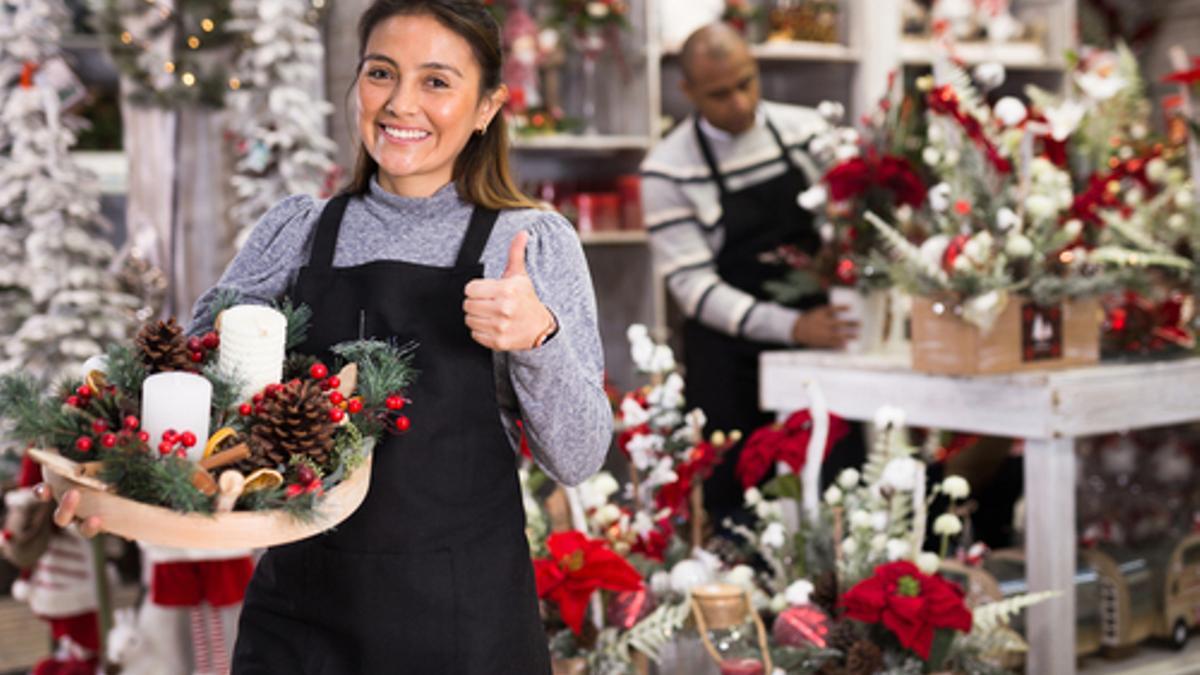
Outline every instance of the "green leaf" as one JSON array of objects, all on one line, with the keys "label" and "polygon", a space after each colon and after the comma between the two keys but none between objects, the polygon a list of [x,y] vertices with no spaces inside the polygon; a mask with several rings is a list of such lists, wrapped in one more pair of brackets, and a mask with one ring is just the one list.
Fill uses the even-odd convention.
[{"label": "green leaf", "polygon": [[926,664],[925,672],[933,672],[940,671],[944,662],[950,653],[951,647],[955,638],[954,631],[949,629],[936,629],[929,658]]},{"label": "green leaf", "polygon": [[774,499],[785,498],[793,499],[797,501],[801,501],[803,494],[803,488],[799,475],[790,473],[778,475],[762,487],[762,493],[767,496]]}]

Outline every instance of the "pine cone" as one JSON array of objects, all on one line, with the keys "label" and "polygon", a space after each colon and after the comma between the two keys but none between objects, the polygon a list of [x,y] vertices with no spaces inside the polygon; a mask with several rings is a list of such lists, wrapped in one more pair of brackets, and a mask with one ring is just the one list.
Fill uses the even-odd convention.
[{"label": "pine cone", "polygon": [[882,669],[883,663],[883,656],[879,647],[867,639],[860,639],[850,649],[846,657],[846,671],[851,675],[872,675]]},{"label": "pine cone", "polygon": [[165,322],[161,320],[144,324],[136,337],[136,344],[139,349],[141,359],[151,374],[162,372],[194,370],[182,329],[173,317]]},{"label": "pine cone", "polygon": [[828,634],[827,643],[830,648],[838,650],[848,657],[852,649],[863,637],[857,624],[850,620],[842,620],[835,623]]},{"label": "pine cone", "polygon": [[810,595],[811,602],[824,610],[830,616],[836,616],[836,607],[839,597],[836,574],[832,571],[826,571],[817,577],[814,584],[814,589]]},{"label": "pine cone", "polygon": [[237,466],[245,472],[260,468],[277,468],[281,465],[286,467],[294,456],[306,457],[323,470],[331,470],[335,457],[333,437],[337,424],[330,419],[331,404],[326,393],[314,380],[293,381],[282,387],[275,395],[264,398],[261,413],[257,413],[250,429],[251,456]]}]

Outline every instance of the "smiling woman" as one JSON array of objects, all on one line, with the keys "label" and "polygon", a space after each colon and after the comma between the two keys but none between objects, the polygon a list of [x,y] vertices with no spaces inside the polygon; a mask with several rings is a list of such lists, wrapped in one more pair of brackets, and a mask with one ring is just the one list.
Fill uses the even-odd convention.
[{"label": "smiling woman", "polygon": [[603,364],[592,285],[582,250],[571,225],[557,213],[539,209],[517,189],[509,171],[498,26],[478,0],[377,0],[365,11],[359,26],[360,60],[353,87],[359,146],[355,175],[344,191],[324,204],[299,196],[286,199],[265,215],[215,288],[198,301],[190,333],[207,330],[208,309],[221,291],[236,290],[245,301],[266,303],[285,295],[312,308],[313,320],[301,351],[324,359],[336,343],[367,336],[418,344],[414,364],[420,375],[404,413],[412,425],[376,449],[370,491],[358,511],[331,533],[266,552],[246,593],[234,658],[233,673],[550,673],[547,645],[539,614],[516,468],[519,417],[536,461],[559,482],[576,485],[600,468],[611,440],[612,414],[603,389]]}]

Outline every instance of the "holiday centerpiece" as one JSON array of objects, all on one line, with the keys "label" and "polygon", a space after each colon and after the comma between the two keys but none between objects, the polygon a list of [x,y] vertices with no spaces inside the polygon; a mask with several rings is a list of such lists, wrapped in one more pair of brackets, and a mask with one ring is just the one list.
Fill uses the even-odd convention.
[{"label": "holiday centerpiece", "polygon": [[362,502],[368,489],[373,446],[385,432],[401,433],[410,427],[403,390],[413,382],[412,348],[370,339],[333,346],[333,364],[288,351],[303,342],[310,311],[286,301],[276,307],[240,305],[231,294],[214,304],[214,332],[187,337],[173,320],[146,323],[132,345],[111,345],[102,359],[89,360],[84,377],[65,380],[47,397],[38,381],[16,374],[0,378],[0,414],[12,423],[14,436],[33,448],[28,452],[43,468],[56,498],[70,488],[81,492],[78,517],[100,516],[105,530],[146,543],[193,548],[250,548],[284,543],[316,534],[347,518]]},{"label": "holiday centerpiece", "polygon": [[[1084,114],[1102,105],[1089,91],[1057,108],[1030,109],[1013,97],[1000,98],[993,107],[985,102],[964,70],[947,63],[939,63],[936,77],[920,78],[917,95],[907,97],[902,105],[921,111],[917,118],[923,167],[931,175],[926,207],[894,214],[891,222],[869,210],[864,217],[880,234],[880,249],[892,255],[891,278],[914,294],[912,314],[913,368],[928,372],[959,374],[1000,372],[1088,363],[1098,361],[1101,315],[1098,296],[1125,286],[1136,272],[1152,267],[1188,267],[1190,263],[1148,240],[1126,237],[1123,230],[1083,209],[1064,150]],[[1004,75],[982,71],[977,78],[988,86],[998,86]]]}]

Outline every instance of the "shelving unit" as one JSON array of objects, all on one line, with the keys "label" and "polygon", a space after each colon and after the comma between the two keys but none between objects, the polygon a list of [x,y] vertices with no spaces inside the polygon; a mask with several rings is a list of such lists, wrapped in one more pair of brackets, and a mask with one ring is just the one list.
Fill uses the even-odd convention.
[{"label": "shelving unit", "polygon": [[550,135],[517,137],[512,146],[518,151],[583,152],[607,153],[627,151],[647,152],[654,142],[649,136],[625,135],[585,135],[556,134]]},{"label": "shelving unit", "polygon": [[605,246],[638,245],[647,244],[649,235],[643,230],[618,230],[616,231],[603,231],[584,233],[580,233],[580,240],[583,245]]}]

